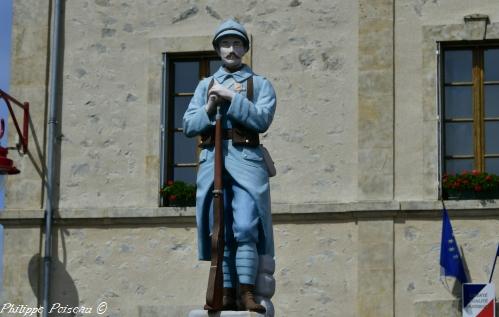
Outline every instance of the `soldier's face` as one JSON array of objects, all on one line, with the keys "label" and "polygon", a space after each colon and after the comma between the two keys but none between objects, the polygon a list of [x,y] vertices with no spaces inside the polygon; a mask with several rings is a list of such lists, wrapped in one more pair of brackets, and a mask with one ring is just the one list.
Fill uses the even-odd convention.
[{"label": "soldier's face", "polygon": [[218,54],[219,54],[225,67],[231,69],[236,68],[240,66],[242,62],[242,58],[246,52],[243,41],[239,38],[234,36],[227,36],[220,39],[219,44]]}]

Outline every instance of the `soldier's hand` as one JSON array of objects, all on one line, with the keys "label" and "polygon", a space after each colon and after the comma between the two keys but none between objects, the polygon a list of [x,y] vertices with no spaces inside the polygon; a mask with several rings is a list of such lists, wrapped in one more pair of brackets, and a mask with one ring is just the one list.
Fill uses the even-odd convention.
[{"label": "soldier's hand", "polygon": [[217,104],[218,104],[222,101],[221,99],[218,95],[210,93],[207,104],[205,105],[205,109],[208,114],[214,114],[216,111]]},{"label": "soldier's hand", "polygon": [[218,83],[215,83],[212,87],[209,92],[210,96],[211,94],[215,94],[220,97],[228,101],[231,101],[235,94],[233,91]]}]

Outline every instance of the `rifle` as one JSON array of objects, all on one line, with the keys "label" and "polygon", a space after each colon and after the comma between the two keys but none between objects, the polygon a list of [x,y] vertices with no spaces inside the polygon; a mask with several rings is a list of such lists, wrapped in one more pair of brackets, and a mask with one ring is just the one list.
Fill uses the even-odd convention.
[{"label": "rifle", "polygon": [[207,288],[205,309],[211,311],[218,311],[222,310],[223,302],[223,279],[222,262],[224,250],[224,219],[223,215],[224,211],[223,190],[222,176],[223,170],[222,128],[220,105],[218,105],[217,109],[215,131],[215,154],[214,177],[213,204],[214,220],[212,237],[211,238],[211,263]]}]

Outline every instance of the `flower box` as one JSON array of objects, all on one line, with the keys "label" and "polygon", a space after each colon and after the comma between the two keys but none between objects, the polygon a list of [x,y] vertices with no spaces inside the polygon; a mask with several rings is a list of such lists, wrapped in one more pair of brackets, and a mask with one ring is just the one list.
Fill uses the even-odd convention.
[{"label": "flower box", "polygon": [[452,200],[486,200],[499,199],[499,192],[497,191],[487,192],[489,191],[476,192],[472,190],[465,190],[461,191],[453,190],[449,190],[447,191],[446,192],[446,196],[444,196],[445,199]]},{"label": "flower box", "polygon": [[181,181],[168,181],[160,190],[161,195],[164,197],[166,205],[172,207],[184,207],[195,206],[196,202],[196,187]]},{"label": "flower box", "polygon": [[470,172],[464,171],[462,173],[445,175],[443,177],[443,198],[451,200],[486,200],[499,198],[499,176],[492,174],[480,172],[474,170]]}]

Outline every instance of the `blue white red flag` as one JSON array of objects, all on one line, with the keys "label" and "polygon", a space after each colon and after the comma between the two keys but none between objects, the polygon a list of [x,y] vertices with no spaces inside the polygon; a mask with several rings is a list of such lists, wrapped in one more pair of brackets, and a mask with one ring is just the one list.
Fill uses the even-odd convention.
[{"label": "blue white red flag", "polygon": [[462,307],[463,317],[495,317],[495,288],[494,284],[490,283],[486,284],[468,284],[463,284],[463,296]]}]

